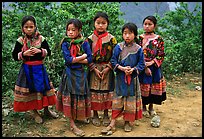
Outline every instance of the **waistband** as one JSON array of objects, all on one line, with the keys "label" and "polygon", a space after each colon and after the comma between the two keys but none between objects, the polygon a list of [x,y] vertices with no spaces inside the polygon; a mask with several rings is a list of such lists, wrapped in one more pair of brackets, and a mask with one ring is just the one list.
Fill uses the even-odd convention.
[{"label": "waistband", "polygon": [[38,65],[43,64],[43,63],[42,59],[41,61],[25,61],[24,64],[31,65]]}]

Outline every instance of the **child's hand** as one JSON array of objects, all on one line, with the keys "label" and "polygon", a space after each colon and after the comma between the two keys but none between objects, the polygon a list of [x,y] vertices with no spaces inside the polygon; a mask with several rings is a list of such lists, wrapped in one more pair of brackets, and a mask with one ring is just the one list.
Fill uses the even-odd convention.
[{"label": "child's hand", "polygon": [[146,75],[151,76],[152,76],[152,74],[151,70],[147,67],[146,69],[145,67],[145,71]]},{"label": "child's hand", "polygon": [[33,51],[30,49],[26,50],[23,54],[25,56],[34,56]]},{"label": "child's hand", "polygon": [[85,53],[82,55],[83,59],[86,59],[87,58],[87,54]]},{"label": "child's hand", "polygon": [[152,61],[149,62],[145,62],[145,64],[147,67],[153,65],[154,63],[153,59]]},{"label": "child's hand", "polygon": [[94,68],[94,71],[97,76],[101,79],[102,77],[101,72],[96,68]]},{"label": "child's hand", "polygon": [[103,69],[101,73],[102,75],[102,79],[101,77],[102,81],[107,74],[110,69],[111,68],[107,67]]},{"label": "child's hand", "polygon": [[131,75],[134,69],[135,68],[131,68],[125,72],[127,76],[128,75]]},{"label": "child's hand", "polygon": [[37,53],[40,53],[42,51],[40,49],[33,47],[31,47],[30,50],[32,51],[33,55]]},{"label": "child's hand", "polygon": [[120,70],[125,72],[130,69],[130,66],[126,66],[126,67],[121,66],[120,69]]}]

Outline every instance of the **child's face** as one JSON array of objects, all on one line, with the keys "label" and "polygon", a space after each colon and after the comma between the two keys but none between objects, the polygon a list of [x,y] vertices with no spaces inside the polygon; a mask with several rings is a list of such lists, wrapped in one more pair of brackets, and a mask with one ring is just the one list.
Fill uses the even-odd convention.
[{"label": "child's face", "polygon": [[150,20],[146,19],[143,24],[143,28],[145,32],[153,32],[155,28],[155,27],[154,23]]},{"label": "child's face", "polygon": [[127,28],[125,28],[123,32],[123,38],[126,43],[129,43],[133,41],[135,37],[134,33],[132,32]]},{"label": "child's face", "polygon": [[95,28],[97,32],[105,32],[107,30],[108,24],[107,20],[105,18],[101,17],[100,17],[96,19],[94,23]]},{"label": "child's face", "polygon": [[23,31],[26,35],[31,36],[34,32],[36,28],[33,21],[29,20],[23,25]]},{"label": "child's face", "polygon": [[78,28],[75,27],[74,24],[69,24],[67,30],[67,36],[72,39],[73,39],[77,38],[80,32],[78,29]]}]

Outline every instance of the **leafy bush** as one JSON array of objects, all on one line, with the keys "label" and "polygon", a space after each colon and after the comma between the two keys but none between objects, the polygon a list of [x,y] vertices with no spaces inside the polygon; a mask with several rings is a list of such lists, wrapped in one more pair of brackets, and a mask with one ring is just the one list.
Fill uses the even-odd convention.
[{"label": "leafy bush", "polygon": [[160,34],[164,37],[165,43],[165,51],[166,55],[165,60],[163,64],[165,74],[169,77],[170,77],[175,74],[179,74],[183,72],[196,72],[201,73],[202,71],[202,13],[201,8],[198,4],[192,12],[191,13],[188,9],[188,5],[187,4],[182,2],[179,7],[177,7],[175,11],[171,11],[166,13],[164,17],[161,20],[158,16],[159,23],[158,24],[160,32]]}]

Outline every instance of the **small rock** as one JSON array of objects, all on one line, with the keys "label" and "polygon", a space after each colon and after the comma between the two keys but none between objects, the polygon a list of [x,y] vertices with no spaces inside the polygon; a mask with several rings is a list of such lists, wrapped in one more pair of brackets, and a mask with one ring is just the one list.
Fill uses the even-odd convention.
[{"label": "small rock", "polygon": [[151,126],[154,127],[159,127],[160,125],[160,117],[157,115],[153,117],[151,121]]},{"label": "small rock", "polygon": [[10,110],[8,109],[4,109],[3,112],[4,116],[7,116],[9,114]]},{"label": "small rock", "polygon": [[139,123],[137,122],[136,121],[135,126],[139,126]]},{"label": "small rock", "polygon": [[114,133],[111,131],[109,131],[105,134],[108,135],[112,135]]},{"label": "small rock", "polygon": [[195,89],[199,91],[201,91],[201,87],[200,86],[196,86]]}]

